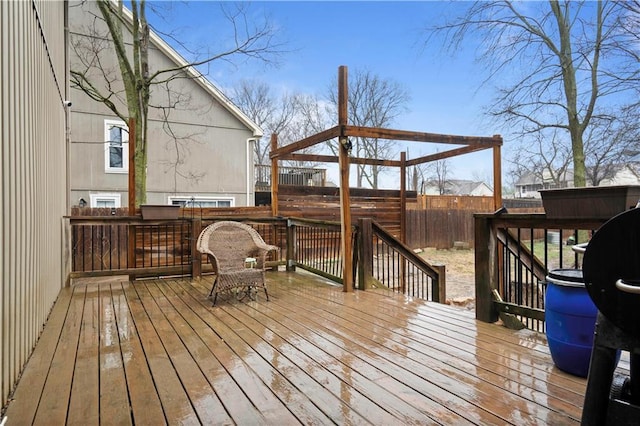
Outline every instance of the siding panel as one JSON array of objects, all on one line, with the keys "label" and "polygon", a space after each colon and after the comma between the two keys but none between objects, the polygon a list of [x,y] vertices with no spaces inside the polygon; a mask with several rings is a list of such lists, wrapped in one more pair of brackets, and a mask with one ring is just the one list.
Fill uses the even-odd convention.
[{"label": "siding panel", "polygon": [[61,263],[62,242],[61,221],[66,212],[67,198],[66,111],[63,103],[67,93],[67,64],[64,28],[65,24],[66,4],[62,2],[33,1],[19,2],[0,2],[0,107],[2,146],[0,153],[0,215],[0,278],[0,387],[3,407],[30,355],[63,282]]}]

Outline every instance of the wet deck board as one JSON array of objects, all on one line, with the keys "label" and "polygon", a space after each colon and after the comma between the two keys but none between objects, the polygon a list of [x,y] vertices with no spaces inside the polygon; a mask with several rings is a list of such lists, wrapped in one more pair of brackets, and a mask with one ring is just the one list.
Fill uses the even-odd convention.
[{"label": "wet deck board", "polygon": [[309,274],[280,272],[267,275],[271,302],[260,295],[258,301],[240,302],[221,301],[213,308],[207,298],[211,278],[196,281],[173,279],[79,285],[63,290],[6,413],[10,424],[214,424],[297,424],[578,424],[586,382],[554,368],[543,335],[529,331],[514,332],[500,326],[474,321],[472,312],[437,304],[367,292],[346,293]]}]

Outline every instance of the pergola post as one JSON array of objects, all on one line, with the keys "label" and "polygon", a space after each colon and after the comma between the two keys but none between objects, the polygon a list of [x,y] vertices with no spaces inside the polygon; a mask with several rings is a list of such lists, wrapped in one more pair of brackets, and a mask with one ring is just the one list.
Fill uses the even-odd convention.
[{"label": "pergola post", "polygon": [[352,250],[351,214],[350,207],[349,174],[349,153],[351,146],[348,138],[345,134],[345,128],[347,124],[348,116],[348,86],[347,77],[348,75],[346,66],[340,66],[338,80],[338,124],[340,129],[339,144],[340,195],[341,229],[341,244],[343,260],[343,291],[348,292],[353,292],[353,284],[352,267],[353,261]]}]

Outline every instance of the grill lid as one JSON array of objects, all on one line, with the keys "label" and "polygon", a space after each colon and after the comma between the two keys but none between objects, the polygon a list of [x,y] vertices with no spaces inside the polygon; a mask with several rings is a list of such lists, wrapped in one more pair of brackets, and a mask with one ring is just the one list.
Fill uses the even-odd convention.
[{"label": "grill lid", "polygon": [[591,298],[600,312],[612,322],[621,329],[636,336],[640,336],[640,294],[622,290],[616,287],[616,282],[621,281],[632,286],[640,281],[640,208],[635,208],[619,214],[608,221],[594,234],[585,251],[583,263],[583,272],[586,288]]}]

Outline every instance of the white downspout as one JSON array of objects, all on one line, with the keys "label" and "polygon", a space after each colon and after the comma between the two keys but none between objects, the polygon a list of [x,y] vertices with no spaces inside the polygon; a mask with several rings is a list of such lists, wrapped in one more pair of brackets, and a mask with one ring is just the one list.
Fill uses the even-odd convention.
[{"label": "white downspout", "polygon": [[246,174],[246,205],[251,206],[255,205],[255,198],[251,201],[251,189],[253,184],[252,179],[253,174],[252,169],[253,165],[251,160],[252,156],[253,148],[252,143],[256,143],[257,138],[253,137],[247,139],[246,148],[246,167],[247,165]]}]

